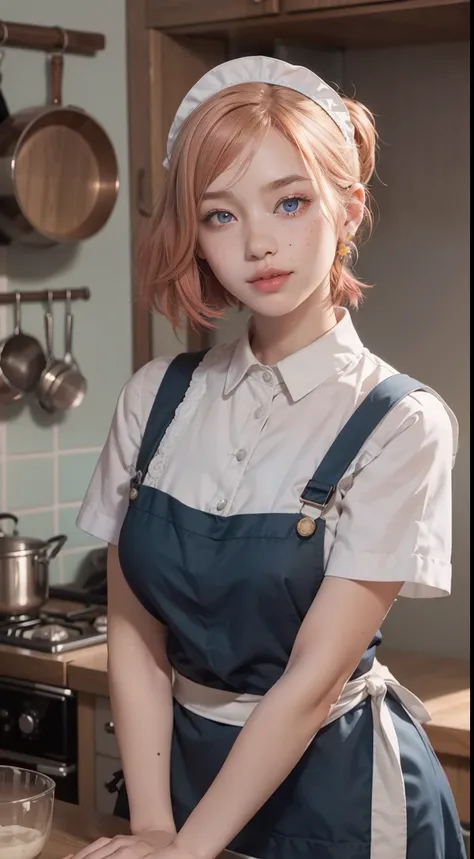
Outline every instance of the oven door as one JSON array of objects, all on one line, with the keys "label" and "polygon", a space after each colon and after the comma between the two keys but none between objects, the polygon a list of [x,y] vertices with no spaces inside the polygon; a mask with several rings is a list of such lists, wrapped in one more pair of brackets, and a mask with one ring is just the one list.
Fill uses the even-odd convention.
[{"label": "oven door", "polygon": [[76,765],[72,764],[67,765],[59,762],[39,758],[31,755],[8,751],[4,750],[0,750],[0,765],[6,765],[36,771],[47,775],[54,780],[56,785],[55,794],[55,798],[62,801],[78,804],[78,788],[77,769]]}]

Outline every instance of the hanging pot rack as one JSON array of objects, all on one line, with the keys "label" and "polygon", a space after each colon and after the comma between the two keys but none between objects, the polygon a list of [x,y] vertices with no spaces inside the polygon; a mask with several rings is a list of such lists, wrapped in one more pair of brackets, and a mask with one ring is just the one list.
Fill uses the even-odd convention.
[{"label": "hanging pot rack", "polygon": [[27,303],[39,303],[48,301],[50,299],[53,301],[65,301],[67,297],[70,301],[81,300],[86,301],[90,299],[90,291],[88,287],[80,287],[75,289],[65,290],[67,289],[45,290],[29,290],[25,291],[17,290],[10,292],[0,293],[0,305],[14,304],[19,296],[22,304]]},{"label": "hanging pot rack", "polygon": [[105,38],[103,34],[98,33],[67,29],[57,26],[39,26],[31,24],[24,24],[0,20],[0,47],[7,47],[22,48],[50,52],[56,52],[87,55],[91,55],[105,48]]}]

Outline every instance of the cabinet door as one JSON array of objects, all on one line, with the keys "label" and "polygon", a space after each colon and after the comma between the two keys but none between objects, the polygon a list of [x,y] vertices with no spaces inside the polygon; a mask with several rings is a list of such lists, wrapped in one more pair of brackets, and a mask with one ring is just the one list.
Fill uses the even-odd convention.
[{"label": "cabinet door", "polygon": [[97,698],[95,708],[95,749],[97,753],[113,757],[119,757],[119,751],[115,736],[115,732],[112,714],[110,704],[109,698]]},{"label": "cabinet door", "polygon": [[163,28],[201,24],[222,21],[230,21],[246,18],[270,15],[278,13],[279,0],[147,0],[147,19],[149,24],[156,28]]},{"label": "cabinet door", "polygon": [[[281,11],[286,13],[299,12],[309,12],[324,9],[328,9],[361,4],[361,0],[281,0]],[[380,0],[363,0],[364,4],[380,2]]]},{"label": "cabinet door", "polygon": [[119,759],[97,754],[95,757],[95,784],[96,810],[101,813],[108,814],[112,814],[114,809],[117,798],[117,792],[110,793],[107,788],[107,784],[112,780],[114,773],[121,769],[121,764]]}]

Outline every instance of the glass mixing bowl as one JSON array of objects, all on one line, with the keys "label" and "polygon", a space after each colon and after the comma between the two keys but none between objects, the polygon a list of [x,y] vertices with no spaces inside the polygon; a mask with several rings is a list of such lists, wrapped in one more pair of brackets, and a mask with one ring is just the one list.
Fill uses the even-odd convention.
[{"label": "glass mixing bowl", "polygon": [[33,771],[10,766],[0,766],[0,859],[36,859],[41,853],[49,837],[52,819],[55,784],[53,780],[47,776]]}]

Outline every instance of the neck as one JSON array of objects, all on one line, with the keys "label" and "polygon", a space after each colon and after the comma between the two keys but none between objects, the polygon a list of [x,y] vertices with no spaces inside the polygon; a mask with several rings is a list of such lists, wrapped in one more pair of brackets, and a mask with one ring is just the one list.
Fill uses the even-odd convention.
[{"label": "neck", "polygon": [[254,314],[252,318],[251,335],[251,344],[253,353],[259,362],[266,365],[273,365],[318,339],[334,327],[338,321],[335,309],[328,294],[324,297],[318,296],[318,289],[310,297],[293,311],[285,316],[281,317],[271,317]]}]

